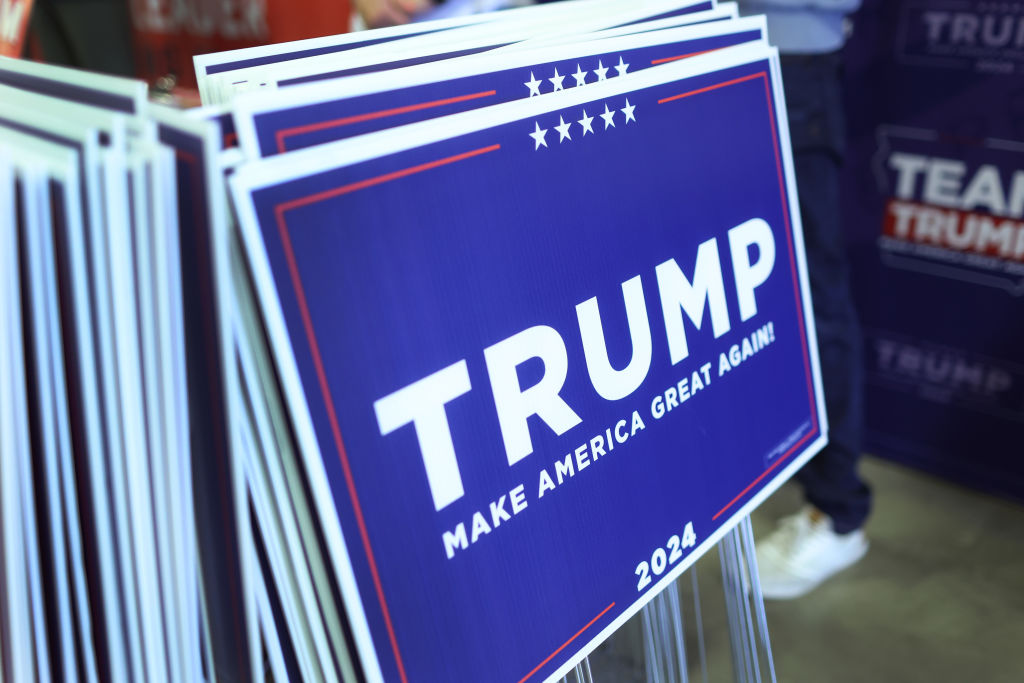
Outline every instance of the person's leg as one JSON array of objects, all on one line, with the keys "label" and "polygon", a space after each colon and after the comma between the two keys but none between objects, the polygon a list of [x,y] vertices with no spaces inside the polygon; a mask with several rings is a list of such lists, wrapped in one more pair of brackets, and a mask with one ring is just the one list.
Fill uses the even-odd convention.
[{"label": "person's leg", "polygon": [[840,87],[839,59],[834,55],[783,60],[783,76],[794,151],[794,161],[830,433],[828,446],[797,474],[809,502],[831,518],[836,533],[845,533],[862,527],[870,510],[871,492],[857,474],[856,466],[862,449],[863,362],[861,333],[850,290],[848,260],[841,226],[839,192],[839,170],[842,159],[844,124]]},{"label": "person's leg", "polygon": [[861,334],[850,292],[849,271],[841,228],[839,196],[839,169],[842,157],[844,126],[839,86],[838,57],[828,56],[783,59],[783,75],[820,359],[830,431],[828,445],[796,475],[813,510],[805,510],[782,521],[776,531],[758,543],[758,562],[763,594],[767,598],[792,598],[802,595],[830,576],[858,560],[867,551],[867,541],[860,529],[869,515],[871,492],[857,474],[857,462],[861,451],[863,366]]}]

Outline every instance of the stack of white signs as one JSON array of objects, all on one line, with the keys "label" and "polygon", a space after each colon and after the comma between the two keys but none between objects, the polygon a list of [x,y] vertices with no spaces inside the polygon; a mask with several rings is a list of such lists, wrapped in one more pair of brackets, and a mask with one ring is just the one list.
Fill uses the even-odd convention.
[{"label": "stack of white signs", "polygon": [[220,151],[217,126],[148,103],[146,84],[0,58],[0,352],[0,678],[6,681],[198,681],[207,678],[212,652],[247,649],[243,613],[233,631],[218,622],[228,610],[218,605],[232,596],[239,605],[245,592],[232,586],[240,572],[236,501],[244,483],[230,459],[229,378],[227,317],[229,288],[227,210],[217,158]]},{"label": "stack of white signs", "polygon": [[569,1],[199,57],[195,61],[206,108],[182,115],[145,103],[141,85],[15,62],[0,62],[0,284],[2,485],[0,489],[0,672],[4,681],[542,681],[558,679],[681,574],[820,448],[827,436],[778,61],[760,17],[738,18],[735,5],[707,0]]},{"label": "stack of white signs", "polygon": [[277,680],[460,681],[532,682],[558,679],[691,564],[821,447],[827,436],[777,52],[769,47],[763,17],[738,18],[734,4],[680,0],[579,0],[196,58],[208,115],[239,148],[224,153],[237,223],[233,255],[240,453],[248,486],[253,546],[244,584],[253,586],[254,641]]}]

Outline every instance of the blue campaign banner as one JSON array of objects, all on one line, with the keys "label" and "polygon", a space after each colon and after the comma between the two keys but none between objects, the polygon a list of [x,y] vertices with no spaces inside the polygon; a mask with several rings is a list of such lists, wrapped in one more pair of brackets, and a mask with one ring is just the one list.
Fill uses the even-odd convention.
[{"label": "blue campaign banner", "polygon": [[[765,39],[764,17],[749,18],[667,30],[506,55],[461,60],[402,76],[390,72],[386,78],[329,86],[322,85],[298,94],[296,99],[261,96],[257,101],[240,103],[236,116],[240,122],[243,150],[251,157],[265,157],[422,120],[595,83],[666,62],[698,55],[729,46]],[[414,82],[399,88],[405,78]]]},{"label": "blue campaign banner", "polygon": [[680,573],[823,445],[826,429],[775,51],[761,44],[729,48],[592,85],[394,129],[243,166],[230,181],[266,322],[365,669],[372,681],[543,681],[559,677]]},{"label": "blue campaign banner", "polygon": [[1024,420],[1024,228],[1024,110],[1020,84],[1024,66],[1024,8],[1013,3],[900,1],[866,3],[856,19],[857,28],[846,52],[850,133],[844,180],[844,214],[851,250],[855,294],[865,330],[867,378],[866,408],[867,450],[996,493],[1024,500],[1024,464],[1017,445]]}]

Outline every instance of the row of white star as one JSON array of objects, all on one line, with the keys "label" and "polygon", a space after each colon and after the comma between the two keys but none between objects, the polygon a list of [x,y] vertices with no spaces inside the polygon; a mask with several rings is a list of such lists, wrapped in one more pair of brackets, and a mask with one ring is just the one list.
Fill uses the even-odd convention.
[{"label": "row of white star", "polygon": [[[529,89],[529,97],[538,96],[542,94],[540,90],[543,80],[537,80],[532,71],[530,71],[530,80],[523,84]],[[545,79],[551,82],[553,88],[552,92],[564,90],[563,82],[567,75],[560,75],[556,67],[553,78]],[[577,88],[587,83],[586,78],[590,72],[582,70],[578,63],[576,72],[570,75],[575,79]],[[598,82],[606,80],[609,67],[604,67],[600,59],[598,68],[593,71],[596,75]],[[624,62],[620,55],[618,64],[613,67],[619,76],[625,75],[630,65]]]},{"label": "row of white star", "polygon": [[[627,97],[624,108],[611,110],[605,102],[604,112],[598,115],[604,122],[604,130],[615,127],[615,115],[621,111],[625,118],[623,125],[627,124],[631,121],[636,122],[635,113],[635,105],[631,105]],[[559,134],[559,143],[568,140],[572,140],[571,134],[572,120],[566,122],[561,114],[559,120],[559,125],[553,127]],[[535,152],[542,146],[547,147],[546,135],[549,129],[540,129],[539,122],[535,122],[535,130],[528,135],[535,141]],[[589,115],[584,108],[582,112],[582,118],[576,121],[582,129],[581,137],[584,137],[588,132],[594,134],[593,123],[595,117]]]}]

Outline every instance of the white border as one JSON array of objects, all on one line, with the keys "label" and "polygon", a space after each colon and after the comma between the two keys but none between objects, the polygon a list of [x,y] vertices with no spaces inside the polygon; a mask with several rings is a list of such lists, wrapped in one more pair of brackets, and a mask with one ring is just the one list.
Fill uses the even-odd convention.
[{"label": "white border", "polygon": [[[67,424],[58,426],[55,405],[53,330],[49,328],[55,305],[51,263],[47,263],[44,243],[49,242],[52,249],[53,228],[49,185],[51,178],[63,176],[77,163],[77,153],[42,141],[8,133],[14,150],[21,155],[23,164],[16,164],[16,173],[21,177],[25,223],[21,226],[26,260],[22,264],[22,286],[27,288],[29,296],[27,309],[23,309],[22,327],[31,330],[35,363],[26,363],[23,370],[27,385],[36,387],[35,409],[38,413],[40,442],[26,444],[32,451],[23,451],[19,471],[25,544],[23,557],[28,563],[28,580],[33,613],[32,626],[36,641],[37,672],[41,679],[52,676],[51,660],[60,662],[64,670],[74,666],[73,641],[68,580],[66,569],[66,543],[63,533],[63,517],[59,486],[52,478],[58,467],[58,434],[62,426],[66,436]],[[43,573],[40,550],[47,546],[53,554],[57,623],[49,625],[57,631],[52,639],[46,624],[40,589]],[[46,527],[35,511],[47,509],[53,537],[47,538]],[[42,491],[36,491],[32,472],[37,470],[42,470],[45,484]],[[26,401],[25,410],[32,410]]]},{"label": "white border", "polygon": [[[119,112],[137,115],[144,113],[147,99],[147,87],[144,82],[137,80],[30,61],[5,57],[0,57],[0,70],[26,75],[52,82],[93,91],[97,93],[123,97],[133,101],[135,112]],[[109,111],[120,111],[96,105],[86,105]]]},{"label": "white border", "polygon": [[0,462],[6,475],[0,479],[0,542],[4,545],[3,560],[4,564],[0,576],[6,583],[2,587],[8,600],[7,611],[3,616],[8,626],[9,668],[16,679],[35,680],[38,655],[34,641],[32,594],[30,586],[31,560],[29,541],[34,534],[25,535],[26,520],[22,495],[25,480],[22,471],[25,460],[31,456],[28,429],[26,380],[27,370],[21,330],[26,321],[26,314],[21,304],[21,291],[24,285],[19,275],[19,217],[28,229],[37,227],[33,209],[26,203],[22,217],[15,215],[13,198],[29,192],[44,179],[41,171],[23,158],[15,162],[16,137],[4,137],[0,142],[0,153],[9,163],[11,186],[10,223],[0,226],[0,238],[5,248],[0,258],[5,262],[0,275],[6,281],[2,291],[5,300],[3,328],[7,335],[0,349],[5,358],[6,369],[4,393],[10,400],[6,426],[10,429],[0,436],[7,447],[0,451]]},{"label": "white border", "polygon": [[223,175],[219,167],[221,129],[214,121],[193,119],[183,113],[167,107],[151,105],[149,116],[161,125],[198,140],[203,148],[201,163],[208,183],[206,190],[208,203],[205,208],[210,235],[211,281],[217,301],[219,342],[218,357],[222,372],[223,393],[220,397],[225,409],[226,433],[237,535],[239,542],[238,555],[241,574],[242,596],[245,607],[244,621],[250,648],[250,665],[254,671],[262,666],[260,655],[254,581],[247,563],[247,550],[253,543],[239,426],[243,421],[234,398],[241,391],[235,354],[232,319],[234,302],[231,292],[233,287],[230,266],[230,233],[226,195],[216,181]]},{"label": "white border", "polygon": [[[0,472],[17,473],[24,426],[24,393],[20,375],[24,367],[19,330],[21,326],[17,247],[17,216],[15,211],[16,175],[12,149],[5,140],[0,139],[0,379]],[[0,589],[5,597],[5,610],[0,618],[6,626],[0,633],[0,647],[6,651],[6,658],[0,665],[13,680],[31,680],[34,675],[32,667],[30,631],[25,605],[23,543],[21,536],[21,517],[18,507],[18,476],[0,477]]]},{"label": "white border", "polygon": [[[346,33],[334,35],[217,52],[193,56],[198,79],[208,78],[207,71],[209,67],[234,63],[271,56],[285,56],[323,47],[341,46],[369,40],[398,39],[408,36],[417,37],[422,34],[480,24],[498,20],[519,19],[538,12],[543,13],[551,10],[543,6],[532,5],[524,7],[506,9],[501,11],[436,20]],[[564,7],[582,8],[586,6],[598,7],[618,0],[565,0],[560,4]]]},{"label": "white border", "polygon": [[[510,28],[532,26],[535,32],[552,20],[612,5],[616,0],[567,0],[562,2],[524,7],[493,15],[494,20],[500,16],[501,21],[485,21],[454,25],[445,29],[431,32],[418,31],[408,37],[327,54],[305,57],[292,57],[284,61],[249,67],[241,67],[206,76],[206,91],[209,96],[203,103],[214,104],[228,102],[239,90],[236,84],[265,80],[265,74],[288,68],[288,64],[311,65],[321,64],[320,70],[333,70],[374,64],[438,53],[439,48],[458,43],[457,49],[476,47],[483,41],[483,46],[505,38]],[[368,32],[357,32],[326,39],[326,45],[350,43]],[[426,27],[427,23],[415,23],[407,27]],[[377,29],[397,33],[397,28]],[[274,53],[273,46],[268,46],[269,55]],[[438,24],[447,25],[450,21],[442,21]],[[441,53],[448,51],[440,48]]]},{"label": "white border", "polygon": [[[204,105],[209,105],[209,79],[218,74],[208,75],[208,69],[215,66],[230,65],[240,62],[274,56],[286,56],[310,50],[340,46],[372,40],[400,39],[406,36],[415,36],[438,30],[444,30],[483,23],[493,19],[492,15],[473,15],[437,21],[430,24],[414,23],[364,31],[358,31],[340,34],[204,54],[192,56],[201,99]],[[230,68],[218,73],[230,73],[238,68]]]},{"label": "white border", "polygon": [[[241,167],[230,180],[243,239],[285,394],[308,471],[316,508],[321,517],[331,559],[338,573],[345,605],[363,608],[326,477],[323,462],[299,376],[258,223],[252,195],[256,190],[380,157],[613,96],[768,59],[771,65],[776,106],[782,100],[777,49],[760,44],[737,46],[647,69],[629,76],[594,84],[589,88],[574,89],[413,124],[268,159]],[[806,267],[787,121],[783,108],[774,107],[784,170],[808,343],[808,350],[819,421],[819,436],[690,555],[688,560],[675,568],[545,680],[554,681],[565,675],[606,637],[646,604],[662,587],[675,578],[821,449],[827,441],[827,425]],[[356,643],[370,683],[384,681],[364,616],[355,625]]]},{"label": "white border", "polygon": [[[70,277],[84,276],[82,237],[87,217],[81,213],[83,193],[97,182],[98,137],[95,131],[74,119],[68,120],[0,99],[0,112],[9,119],[31,121],[29,133],[18,133],[40,147],[32,153],[43,153],[50,158],[47,173],[64,184],[66,229],[69,242]],[[89,597],[85,580],[81,533],[69,516],[68,551],[72,578],[75,588],[74,599],[78,614],[77,624],[84,646],[83,658],[86,680],[94,681],[96,676],[95,647],[92,637],[92,619],[86,603]],[[70,339],[79,346],[78,353],[80,371],[77,378],[86,396],[95,396],[95,369],[91,352],[92,326],[87,296],[89,287],[76,287],[75,292],[76,301],[73,306],[76,331],[80,338],[71,338],[68,330],[53,341],[59,349]],[[98,444],[102,436],[97,408],[92,401],[84,407],[86,426],[86,460],[97,457],[101,450]],[[62,493],[65,505],[77,519],[79,512],[77,485],[73,480],[62,478]],[[67,397],[62,351],[54,357],[57,397]],[[49,132],[74,141],[70,144],[48,142],[39,136],[41,132]],[[58,400],[59,424],[68,424],[67,399]],[[74,462],[66,459],[62,465],[64,477],[69,477],[74,470]],[[73,165],[65,167],[60,159],[64,153],[74,157]],[[70,457],[70,445],[61,443],[66,457]],[[86,177],[80,177],[79,162],[86,173]],[[51,323],[57,329],[60,324],[59,320]],[[80,146],[83,151],[80,155],[75,146]],[[1,123],[0,129],[10,131]],[[106,623],[98,629],[106,630]],[[90,221],[92,204],[90,197]]]},{"label": "white border", "polygon": [[555,46],[569,43],[604,39],[651,32],[693,25],[740,18],[736,2],[724,2],[709,10],[678,15],[584,33],[576,32],[541,38],[530,39],[519,44],[497,48],[494,53],[503,54],[520,50]]},{"label": "white border", "polygon": [[[782,155],[783,174],[786,181],[786,191],[798,270],[799,285],[801,290],[808,344],[808,351],[811,367],[821,433],[826,442],[829,429],[820,366],[820,360],[813,307],[804,240],[804,236],[788,120],[780,60],[777,52],[771,57],[774,96],[776,104],[783,103],[781,107],[775,106],[776,124],[779,135],[779,145]],[[818,449],[825,445],[824,441]]]},{"label": "white border", "polygon": [[[249,494],[256,510],[255,519],[261,530],[273,580],[277,584],[288,629],[294,639],[301,639],[303,646],[297,654],[300,665],[307,667],[305,674],[311,681],[319,675],[331,680],[339,678],[325,622],[321,614],[297,520],[285,487],[287,483],[280,459],[276,457],[275,444],[255,365],[240,315],[236,312],[233,321],[236,362],[241,367],[239,392],[234,401],[241,405],[247,404],[252,416],[246,414],[238,428],[245,448],[244,464]],[[310,654],[315,656],[308,662]]]},{"label": "white border", "polygon": [[[94,362],[94,334],[98,328],[90,297],[92,274],[86,240],[104,225],[103,192],[101,186],[101,163],[96,131],[104,128],[124,143],[124,118],[122,114],[94,110],[83,105],[69,104],[73,111],[83,114],[84,122],[77,117],[65,118],[52,116],[50,110],[35,114],[30,128],[48,131],[81,144],[87,178],[77,179],[87,200],[89,212],[87,217],[78,213],[78,205],[68,209],[71,273],[87,286],[75,288],[76,302],[74,306],[79,348],[80,372],[79,378],[85,394],[101,400],[98,371]],[[101,421],[98,406],[91,402],[86,407],[86,422],[90,489],[88,493],[98,513],[96,521],[100,556],[108,558],[101,563],[101,595],[90,597],[101,602],[107,615],[120,615],[120,590],[111,542],[114,532],[110,516],[104,470],[106,427]],[[112,672],[124,670],[126,655],[119,623],[112,617],[98,628],[106,633]],[[0,86],[0,94],[11,96],[8,113],[12,115],[19,110],[27,117],[40,100],[57,101],[51,98]],[[97,672],[91,638],[87,638],[90,644],[84,654],[87,680],[93,680]],[[66,149],[68,145],[48,142],[38,137],[38,133],[19,134],[41,149],[59,148]],[[91,634],[89,611],[79,604],[80,628]],[[81,558],[81,541],[77,535],[71,535],[72,555]],[[85,590],[84,576],[79,569],[75,576],[76,587]],[[55,177],[62,177],[58,166],[46,171]],[[69,502],[74,499],[73,490],[68,496]],[[87,235],[85,225],[91,226]]]},{"label": "white border", "polygon": [[55,128],[54,132],[78,139],[83,128],[93,128],[111,138],[107,146],[117,149],[122,149],[126,143],[128,115],[116,112],[15,88],[0,83],[0,98],[4,103],[20,107],[60,121],[62,125],[60,129]]}]

